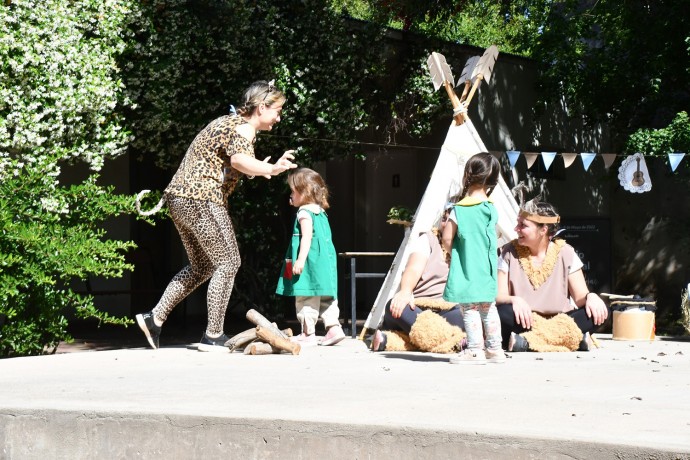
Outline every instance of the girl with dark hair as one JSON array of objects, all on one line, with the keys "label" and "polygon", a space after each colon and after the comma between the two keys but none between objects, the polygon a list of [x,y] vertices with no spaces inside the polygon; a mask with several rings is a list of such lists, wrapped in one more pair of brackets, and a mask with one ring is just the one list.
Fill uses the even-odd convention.
[{"label": "girl with dark hair", "polygon": [[500,165],[497,159],[487,152],[482,152],[470,157],[465,166],[461,199],[455,206],[450,219],[443,232],[443,246],[451,254],[449,275],[443,297],[447,301],[460,304],[467,338],[467,348],[449,360],[453,364],[484,364],[488,361],[498,363],[505,361],[505,356],[501,347],[501,328],[495,302],[497,287],[497,241],[496,226],[498,219],[498,212],[488,197],[499,181]]}]

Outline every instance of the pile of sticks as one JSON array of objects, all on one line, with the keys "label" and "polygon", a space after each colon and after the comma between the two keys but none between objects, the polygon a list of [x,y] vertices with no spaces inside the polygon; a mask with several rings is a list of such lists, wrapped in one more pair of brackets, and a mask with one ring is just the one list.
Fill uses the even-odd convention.
[{"label": "pile of sticks", "polygon": [[300,344],[289,341],[293,331],[291,329],[281,330],[253,308],[247,312],[246,316],[249,321],[257,326],[239,333],[229,339],[224,345],[230,348],[230,352],[243,349],[245,355],[256,355],[275,354],[287,352],[297,356],[301,350]]}]

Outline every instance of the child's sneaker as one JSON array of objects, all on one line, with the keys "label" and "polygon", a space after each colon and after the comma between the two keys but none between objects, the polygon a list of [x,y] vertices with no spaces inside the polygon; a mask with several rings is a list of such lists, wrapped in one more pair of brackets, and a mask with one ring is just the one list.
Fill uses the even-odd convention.
[{"label": "child's sneaker", "polygon": [[467,341],[466,337],[463,337],[460,342],[459,342],[453,347],[453,351],[457,353],[461,352],[467,348]]},{"label": "child's sneaker", "polygon": [[591,351],[593,350],[595,346],[592,338],[589,332],[586,332],[583,336],[583,338],[579,346],[578,351]]},{"label": "child's sneaker", "polygon": [[153,312],[148,312],[146,313],[136,315],[136,321],[140,328],[144,333],[149,343],[153,349],[159,349],[159,339],[162,327],[156,325],[154,321]]},{"label": "child's sneaker", "polygon": [[500,348],[495,350],[488,349],[484,352],[488,363],[505,363],[506,359],[505,352]]},{"label": "child's sneaker", "polygon": [[211,338],[204,332],[197,349],[203,352],[229,352],[229,348],[224,345],[230,338],[224,334],[222,334],[216,338]]},{"label": "child's sneaker", "polygon": [[295,342],[293,343],[298,343],[302,346],[306,346],[313,345],[317,344],[319,338],[313,333],[308,335],[303,333],[296,336],[290,337],[290,341]]},{"label": "child's sneaker", "polygon": [[507,351],[512,352],[524,352],[529,351],[529,345],[526,339],[520,335],[512,332],[509,340],[508,347]]},{"label": "child's sneaker", "polygon": [[299,335],[295,335],[291,336],[288,338],[290,342],[297,343],[300,341],[303,336],[303,334],[297,334]]},{"label": "child's sneaker", "polygon": [[373,337],[371,347],[372,351],[376,352],[385,351],[386,346],[387,338],[386,334],[379,330],[376,330]]},{"label": "child's sneaker", "polygon": [[452,364],[468,364],[481,365],[486,364],[487,360],[483,350],[479,349],[465,349],[465,350],[450,358],[449,363]]},{"label": "child's sneaker", "polygon": [[318,344],[324,346],[329,346],[334,345],[346,338],[345,333],[340,325],[336,325],[330,327],[327,332],[323,339]]}]

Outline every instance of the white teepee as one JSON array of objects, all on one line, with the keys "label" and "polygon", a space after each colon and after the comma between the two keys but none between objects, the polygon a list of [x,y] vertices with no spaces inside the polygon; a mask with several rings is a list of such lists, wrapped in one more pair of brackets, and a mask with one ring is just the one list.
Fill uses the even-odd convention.
[{"label": "white teepee", "polygon": [[[487,150],[470,120],[463,111],[464,119],[456,116],[449,129],[428,185],[415,214],[410,231],[406,233],[365,323],[360,337],[378,328],[382,321],[386,305],[398,290],[402,273],[407,263],[414,239],[420,234],[436,226],[449,198],[460,193],[466,160],[473,155]],[[497,229],[500,246],[516,237],[515,228],[519,207],[506,183],[501,176],[498,185],[490,196],[497,209],[499,217]],[[449,75],[443,58],[444,69],[436,72],[432,69],[432,78],[437,78],[433,73]],[[453,100],[454,93],[449,93],[455,109],[458,104],[457,99]],[[432,65],[433,55],[430,59],[430,69]],[[435,83],[437,89],[443,85]],[[451,81],[453,77],[445,77]]]}]

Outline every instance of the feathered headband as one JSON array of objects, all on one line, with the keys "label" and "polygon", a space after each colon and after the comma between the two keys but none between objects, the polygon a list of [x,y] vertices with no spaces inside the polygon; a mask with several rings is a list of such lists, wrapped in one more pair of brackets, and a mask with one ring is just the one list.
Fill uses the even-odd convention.
[{"label": "feathered headband", "polygon": [[512,191],[515,195],[519,194],[520,204],[520,208],[519,217],[541,224],[556,224],[560,222],[560,215],[550,216],[543,216],[526,210],[526,208],[534,208],[531,206],[527,206],[531,203],[536,203],[540,201],[540,195],[538,195],[526,203],[524,201],[524,195],[527,188],[523,182],[521,182],[516,186],[514,187]]},{"label": "feathered headband", "polygon": [[560,222],[560,215],[552,216],[543,216],[525,211],[524,209],[521,209],[519,216],[525,219],[541,224],[555,224]]}]

